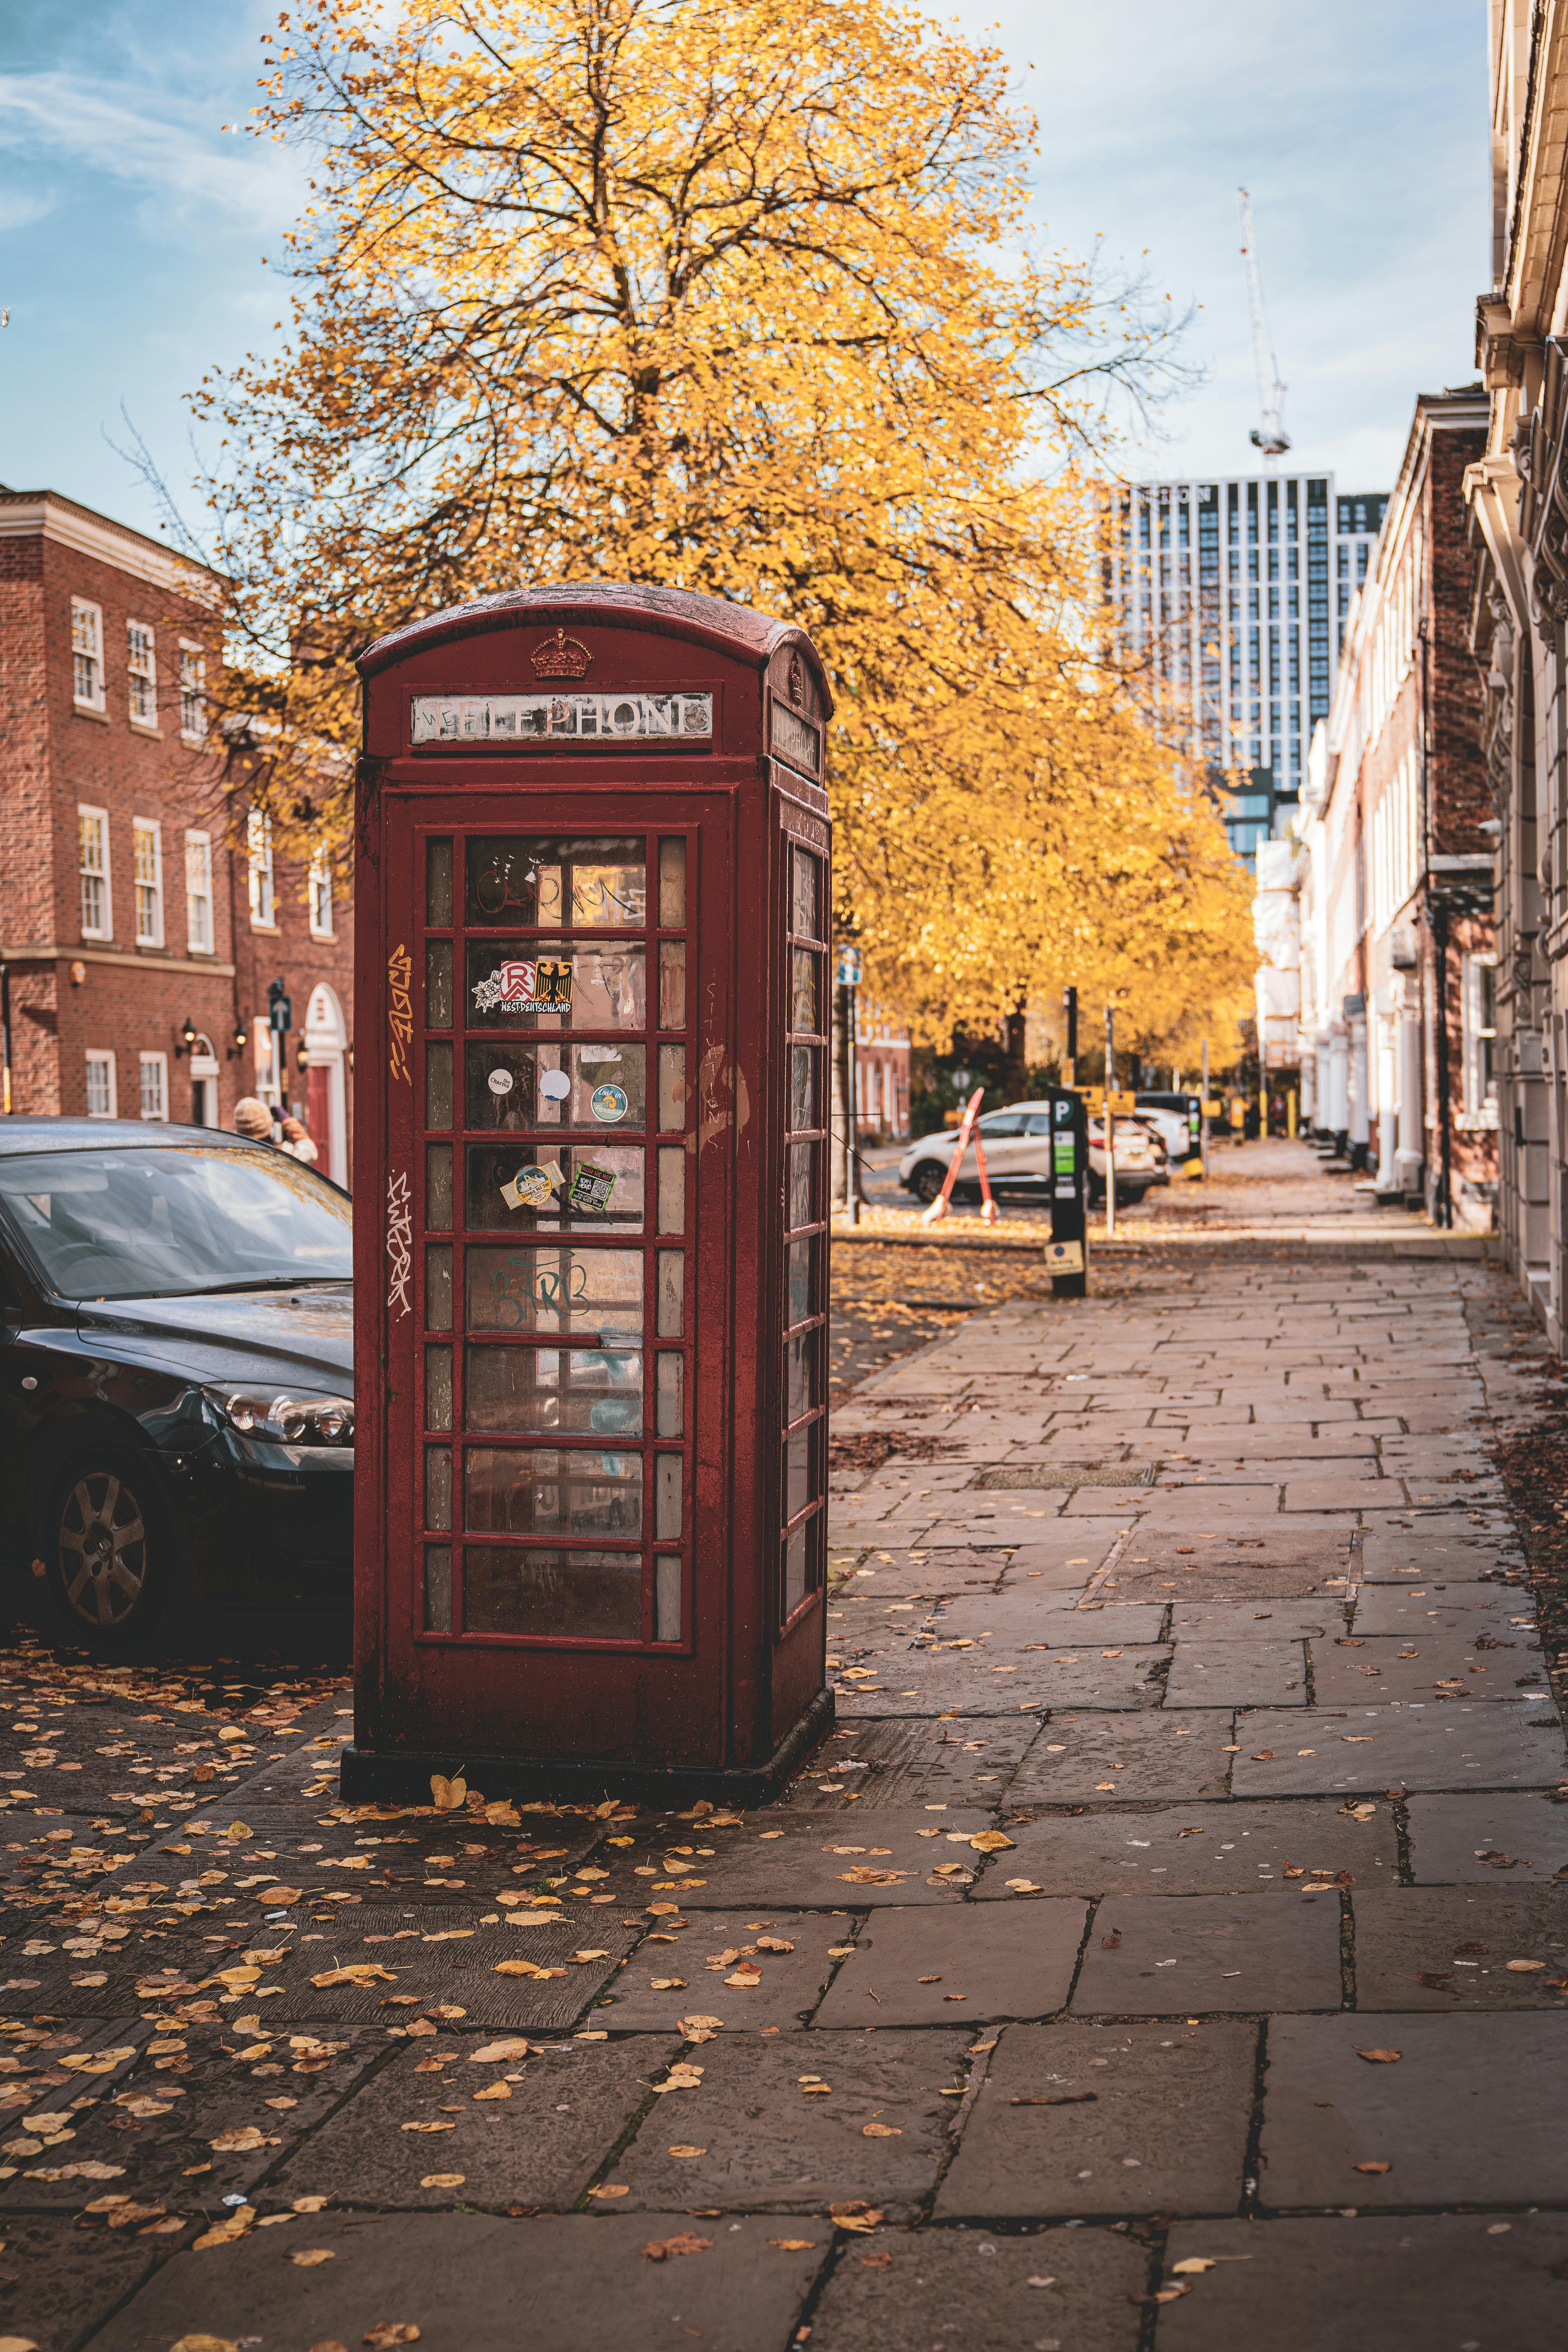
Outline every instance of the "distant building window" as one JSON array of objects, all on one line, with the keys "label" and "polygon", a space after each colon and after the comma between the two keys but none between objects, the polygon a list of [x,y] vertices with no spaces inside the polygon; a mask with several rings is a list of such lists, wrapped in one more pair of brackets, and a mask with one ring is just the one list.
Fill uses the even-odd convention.
[{"label": "distant building window", "polygon": [[1465,1108],[1470,1118],[1480,1119],[1489,1111],[1495,1118],[1497,1100],[1495,1067],[1496,1036],[1496,960],[1468,955],[1463,961],[1463,1045]]},{"label": "distant building window", "polygon": [[187,833],[185,836],[185,868],[187,945],[192,953],[211,953],[215,950],[211,837],[206,833]]},{"label": "distant building window", "polygon": [[101,609],[98,604],[73,598],[71,607],[73,662],[73,694],[76,703],[97,710],[104,708]]},{"label": "distant building window", "polygon": [[163,942],[161,841],[161,827],[156,821],[135,818],[132,823],[136,917],[136,938],[138,945],[161,946]]},{"label": "distant building window", "polygon": [[132,721],[151,727],[157,723],[154,634],[151,626],[132,620],[128,625],[128,664],[130,685],[130,711]]},{"label": "distant building window", "polygon": [[206,736],[205,657],[201,646],[182,639],[180,643],[180,706],[182,736],[187,742],[203,742]]},{"label": "distant building window", "polygon": [[108,939],[111,932],[107,811],[83,806],[79,807],[79,857],[81,930],[85,939]]},{"label": "distant building window", "polygon": [[167,1118],[167,1059],[163,1052],[142,1052],[140,1055],[140,1108],[142,1119],[162,1121]]},{"label": "distant building window", "polygon": [[330,862],[325,851],[318,850],[312,857],[309,876],[310,920],[312,936],[328,939],[333,935],[332,880]]},{"label": "distant building window", "polygon": [[253,925],[275,928],[276,902],[271,825],[269,817],[262,811],[252,809],[247,817],[247,843],[250,916]]},{"label": "distant building window", "polygon": [[116,1115],[115,1061],[113,1052],[89,1049],[86,1055],[87,1112],[89,1118],[113,1118]]}]

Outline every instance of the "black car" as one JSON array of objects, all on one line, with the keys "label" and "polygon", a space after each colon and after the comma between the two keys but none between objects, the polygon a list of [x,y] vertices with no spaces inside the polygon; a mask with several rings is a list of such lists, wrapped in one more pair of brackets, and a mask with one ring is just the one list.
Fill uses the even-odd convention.
[{"label": "black car", "polygon": [[0,1538],[18,1567],[43,1580],[56,1623],[73,1638],[105,1652],[137,1643],[173,1605],[193,1593],[216,1604],[350,1606],[353,1447],[351,1201],[342,1190],[282,1151],[220,1131],[118,1121],[13,1117],[0,1121]]}]

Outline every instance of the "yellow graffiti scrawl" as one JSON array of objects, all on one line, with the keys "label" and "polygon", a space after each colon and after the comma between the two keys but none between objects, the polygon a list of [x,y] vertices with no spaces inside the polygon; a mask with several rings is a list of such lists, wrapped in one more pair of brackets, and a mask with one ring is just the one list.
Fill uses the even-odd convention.
[{"label": "yellow graffiti scrawl", "polygon": [[389,1064],[393,1076],[413,1085],[407,1051],[413,1035],[411,989],[412,961],[405,947],[400,943],[388,959],[389,1003],[388,1007]]}]

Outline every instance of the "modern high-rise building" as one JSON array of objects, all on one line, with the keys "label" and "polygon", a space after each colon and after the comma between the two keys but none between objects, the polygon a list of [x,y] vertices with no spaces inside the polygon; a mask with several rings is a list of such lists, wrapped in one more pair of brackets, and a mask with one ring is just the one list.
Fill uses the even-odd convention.
[{"label": "modern high-rise building", "polygon": [[1245,854],[1283,821],[1277,814],[1299,797],[1313,725],[1327,715],[1352,598],[1364,578],[1387,501],[1386,494],[1337,494],[1331,473],[1117,485],[1110,494],[1111,532],[1105,570],[1107,597],[1117,610],[1122,651],[1145,662],[1159,721],[1184,749],[1219,771],[1267,771],[1268,788],[1237,804],[1232,841]]}]

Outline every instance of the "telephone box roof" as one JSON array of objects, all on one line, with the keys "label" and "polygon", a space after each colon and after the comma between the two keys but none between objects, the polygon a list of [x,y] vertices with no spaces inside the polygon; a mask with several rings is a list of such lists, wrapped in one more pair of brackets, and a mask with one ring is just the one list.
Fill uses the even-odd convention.
[{"label": "telephone box roof", "polygon": [[583,626],[589,619],[703,644],[763,669],[782,646],[795,645],[813,666],[827,715],[832,713],[833,700],[816,648],[803,629],[739,604],[679,589],[600,581],[509,591],[448,608],[379,637],[358,657],[357,667],[366,680],[416,651],[524,623],[574,622]]}]

